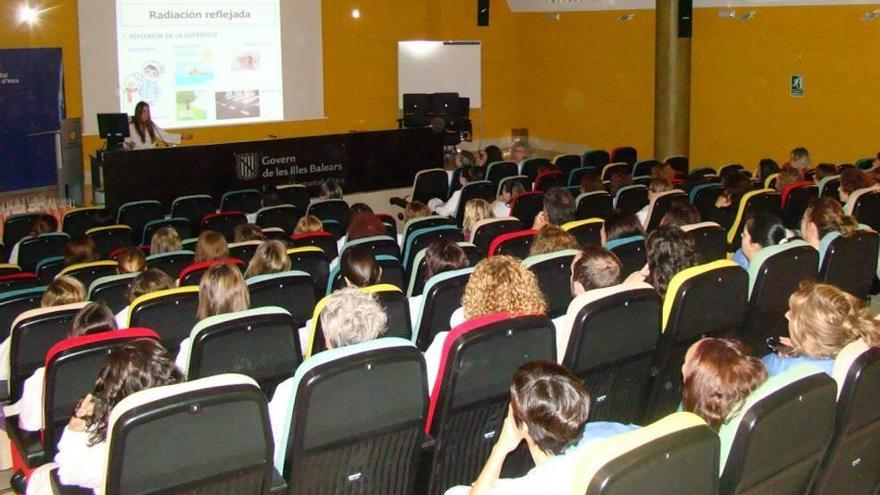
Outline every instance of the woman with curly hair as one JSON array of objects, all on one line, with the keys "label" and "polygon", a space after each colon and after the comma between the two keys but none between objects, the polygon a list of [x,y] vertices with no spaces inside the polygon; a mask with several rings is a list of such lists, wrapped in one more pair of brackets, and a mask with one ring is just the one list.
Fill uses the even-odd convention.
[{"label": "woman with curly hair", "polygon": [[[468,281],[462,300],[462,307],[454,312],[450,320],[450,328],[454,328],[468,320],[498,313],[506,313],[523,315],[530,314],[546,315],[547,304],[534,273],[524,267],[518,258],[510,256],[495,256],[480,261],[476,266]],[[435,337],[432,343],[425,353],[427,366],[429,391],[433,388],[441,357],[443,345],[448,332],[440,332]]]},{"label": "woman with curly hair", "polygon": [[54,463],[44,465],[33,473],[28,484],[27,494],[52,494],[49,472],[57,466],[60,483],[87,488],[97,491],[101,490],[104,476],[107,467],[108,449],[107,439],[109,418],[112,409],[127,396],[146,389],[178,383],[184,379],[174,364],[174,360],[158,342],[152,339],[138,339],[112,351],[98,373],[93,390],[81,400],[61,437]]}]

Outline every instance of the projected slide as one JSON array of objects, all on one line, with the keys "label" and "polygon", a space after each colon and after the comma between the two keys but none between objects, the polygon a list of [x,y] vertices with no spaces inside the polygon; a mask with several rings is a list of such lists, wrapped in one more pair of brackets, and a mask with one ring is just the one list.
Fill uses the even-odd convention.
[{"label": "projected slide", "polygon": [[120,111],[132,114],[137,103],[142,100],[150,103],[153,120],[166,128],[203,126],[283,120],[284,116],[279,0],[117,0],[118,71]]}]

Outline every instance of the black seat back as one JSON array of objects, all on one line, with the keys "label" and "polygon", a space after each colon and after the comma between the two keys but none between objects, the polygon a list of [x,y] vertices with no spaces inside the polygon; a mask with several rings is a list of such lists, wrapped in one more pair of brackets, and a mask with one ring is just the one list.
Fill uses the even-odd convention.
[{"label": "black seat back", "polygon": [[65,213],[62,219],[62,223],[61,230],[65,233],[72,237],[84,235],[87,230],[108,224],[111,220],[107,215],[103,208],[95,207],[84,207],[73,209]]},{"label": "black seat back", "polygon": [[130,313],[130,327],[149,328],[159,333],[163,346],[175,355],[182,340],[189,337],[192,328],[197,323],[198,299],[198,287],[182,287],[180,288],[148,294],[139,298],[132,302]]},{"label": "black seat back", "polygon": [[863,299],[869,295],[877,269],[877,254],[880,247],[880,238],[876,232],[860,230],[847,238],[835,233],[830,234],[823,238],[820,250],[819,280],[824,283],[834,285],[858,298]]},{"label": "black seat back", "polygon": [[63,255],[64,247],[69,238],[68,234],[62,233],[51,233],[41,235],[37,237],[23,240],[19,245],[18,258],[17,263],[24,272],[35,272],[38,263],[44,259]]},{"label": "black seat back", "polygon": [[295,184],[293,185],[276,186],[276,192],[278,199],[278,204],[285,205],[291,205],[295,207],[298,212],[305,212],[307,209],[310,201],[310,197],[308,189],[302,185]]},{"label": "black seat back", "polygon": [[478,223],[474,228],[472,235],[472,241],[482,256],[487,257],[492,240],[500,235],[512,232],[520,231],[524,229],[522,222],[515,218],[501,218],[499,219],[489,219]]},{"label": "black seat back", "polygon": [[625,186],[619,189],[615,197],[614,204],[615,208],[624,212],[634,214],[636,213],[649,203],[647,187],[642,185],[633,185],[629,186]]},{"label": "black seat back", "polygon": [[442,169],[431,169],[418,172],[416,175],[411,196],[411,201],[418,201],[427,204],[431,198],[437,198],[445,201],[449,195],[449,182],[450,178],[446,171]]},{"label": "black seat back", "polygon": [[719,225],[713,222],[702,222],[700,223],[682,226],[682,229],[690,233],[694,240],[696,252],[700,255],[701,262],[706,263],[727,258],[727,248],[726,231]]},{"label": "black seat back", "polygon": [[612,209],[612,196],[606,192],[600,191],[594,192],[586,193],[579,195],[576,199],[577,204],[576,215],[577,219],[599,218],[606,219],[611,215]]},{"label": "black seat back", "polygon": [[486,180],[492,183],[496,191],[502,179],[518,175],[518,166],[515,162],[505,161],[493,162],[487,166]]},{"label": "black seat back", "polygon": [[276,227],[282,229],[286,235],[292,235],[298,221],[306,210],[297,210],[293,205],[279,205],[264,208],[258,211],[256,219],[256,224],[262,228]]},{"label": "black seat back", "polygon": [[131,226],[132,243],[136,245],[142,242],[142,235],[144,228],[149,222],[162,219],[164,218],[164,209],[162,205],[159,201],[151,200],[146,200],[127,203],[120,206],[117,216],[117,224],[126,225]]},{"label": "black seat back", "polygon": [[24,213],[10,216],[5,219],[3,226],[3,240],[2,244],[9,250],[21,239],[30,234],[35,223],[41,219],[46,220],[54,233],[58,228],[58,220],[53,216],[46,213]]},{"label": "black seat back", "polygon": [[597,149],[595,150],[591,150],[584,153],[582,162],[584,167],[593,167],[597,170],[601,170],[606,165],[610,163],[610,154],[605,150]]},{"label": "black seat back", "polygon": [[450,321],[452,314],[461,306],[461,302],[468,280],[474,268],[466,268],[449,272],[442,273],[437,275],[427,282],[423,300],[423,306],[420,313],[421,320],[412,322],[414,326],[418,325],[416,337],[416,344],[420,350],[426,351],[438,333],[450,331]]},{"label": "black seat back", "polygon": [[239,211],[220,211],[222,212],[209,214],[202,219],[200,231],[210,230],[220,233],[224,237],[226,241],[230,243],[234,241],[235,229],[237,226],[248,224],[247,219],[245,214]]},{"label": "black seat back", "polygon": [[547,313],[550,318],[555,318],[564,315],[572,299],[571,286],[571,264],[574,258],[578,254],[578,250],[564,250],[553,253],[528,257],[523,260],[523,265],[535,274],[541,290],[547,303]]},{"label": "black seat back", "polygon": [[512,199],[510,204],[511,208],[510,212],[510,216],[519,219],[522,224],[528,228],[532,226],[535,218],[543,209],[543,192],[537,191],[525,192],[518,195]]},{"label": "black seat back", "polygon": [[245,189],[243,190],[231,191],[227,192],[222,195],[219,207],[220,211],[240,211],[246,213],[255,213],[262,207],[262,194],[256,189]]},{"label": "black seat back", "polygon": [[484,180],[470,182],[461,189],[461,194],[455,216],[456,224],[460,227],[462,226],[465,208],[468,202],[473,199],[482,199],[490,203],[494,201],[496,195],[496,191],[491,182]]},{"label": "black seat back", "polygon": [[18,315],[26,311],[40,307],[43,295],[47,287],[40,286],[5,292],[0,295],[0,341],[5,340],[9,335],[10,328],[11,324]]},{"label": "black seat back", "polygon": [[289,271],[279,273],[255,276],[250,278],[246,281],[250,297],[251,307],[255,308],[273,306],[282,308],[289,312],[300,327],[311,318],[315,304],[314,284],[309,274],[302,271]]},{"label": "black seat back", "polygon": [[170,277],[175,280],[178,278],[181,271],[193,262],[194,254],[192,251],[178,251],[151,255],[146,258],[146,264],[148,269],[158,269],[164,272]]},{"label": "black seat back", "polygon": [[347,229],[350,213],[348,203],[341,199],[327,199],[312,202],[309,206],[306,213],[309,215],[313,215],[323,221],[328,220],[334,220],[338,222],[343,229]]},{"label": "black seat back", "polygon": [[818,196],[818,188],[814,185],[806,185],[791,189],[788,193],[780,215],[786,228],[791,229],[800,229],[801,220],[807,208]]},{"label": "black seat back", "polygon": [[291,262],[291,269],[306,272],[311,276],[314,287],[316,300],[324,296],[329,276],[329,261],[325,254],[320,248],[312,247],[307,247],[303,248],[294,248],[288,250],[288,256]]},{"label": "black seat back", "polygon": [[101,279],[97,279],[88,287],[88,299],[91,301],[102,301],[110,308],[113,313],[118,313],[122,310],[127,307],[129,303],[128,296],[130,289],[138,273],[129,273],[129,274],[113,275]]},{"label": "black seat back", "polygon": [[86,235],[92,239],[95,243],[97,251],[101,259],[108,259],[111,253],[119,248],[135,246],[135,241],[133,235],[133,231],[130,227],[122,225],[100,227],[87,231]]},{"label": "black seat back", "polygon": [[647,262],[645,241],[644,236],[639,235],[618,239],[619,242],[610,241],[606,244],[606,248],[613,252],[620,260],[622,267],[621,274],[627,276],[632,273],[641,270]]},{"label": "black seat back", "polygon": [[856,218],[859,223],[867,225],[876,231],[880,231],[880,192],[876,191],[862,193],[857,199],[852,210],[852,215]]},{"label": "black seat back", "polygon": [[194,195],[177,198],[173,201],[171,209],[171,217],[188,219],[190,223],[192,233],[195,234],[201,232],[202,221],[205,216],[215,213],[215,203],[212,197],[208,195]]}]

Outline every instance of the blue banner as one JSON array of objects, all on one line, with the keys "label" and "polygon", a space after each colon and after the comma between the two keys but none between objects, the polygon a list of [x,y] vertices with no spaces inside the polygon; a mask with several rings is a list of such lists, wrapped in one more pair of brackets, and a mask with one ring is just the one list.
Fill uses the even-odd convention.
[{"label": "blue banner", "polygon": [[46,134],[59,129],[61,120],[65,117],[63,89],[62,53],[60,48],[41,48],[37,49],[12,49],[0,50],[0,191],[6,191],[54,185],[56,181],[55,141],[52,134]]}]

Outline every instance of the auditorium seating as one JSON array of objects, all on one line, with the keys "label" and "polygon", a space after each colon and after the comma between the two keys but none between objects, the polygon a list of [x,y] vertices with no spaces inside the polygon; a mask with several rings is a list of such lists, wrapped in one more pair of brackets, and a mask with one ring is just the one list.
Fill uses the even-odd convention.
[{"label": "auditorium seating", "polygon": [[448,271],[433,276],[425,283],[422,302],[416,317],[412,323],[414,331],[413,340],[421,351],[426,351],[438,333],[450,331],[451,315],[461,306],[461,301],[468,281],[473,271],[472,267]]},{"label": "auditorium seating", "polygon": [[627,163],[631,167],[635,165],[638,160],[637,150],[633,147],[629,146],[624,146],[613,148],[610,154],[610,162],[622,162]]},{"label": "auditorium seating", "polygon": [[454,217],[457,225],[461,227],[463,222],[465,207],[470,200],[477,199],[483,199],[491,204],[495,199],[496,195],[496,191],[491,182],[484,180],[469,182],[461,188],[460,197]]},{"label": "auditorium seating", "polygon": [[624,162],[613,162],[605,165],[601,168],[601,172],[600,176],[602,181],[610,181],[613,176],[617,174],[631,174],[632,166]]},{"label": "auditorium seating", "polygon": [[645,265],[647,261],[647,256],[645,244],[645,237],[641,235],[635,235],[622,238],[615,239],[606,243],[604,247],[614,253],[620,259],[622,266],[621,274],[624,278],[630,274],[641,270]]},{"label": "auditorium seating", "polygon": [[845,237],[836,232],[829,233],[822,238],[819,250],[818,281],[834,285],[862,300],[868,296],[878,267],[878,249],[880,249],[880,238],[876,232],[865,230],[858,230],[849,237]]},{"label": "auditorium seating", "polygon": [[726,259],[727,246],[726,233],[722,227],[714,222],[700,222],[695,224],[685,225],[681,227],[683,231],[690,233],[695,242],[695,249],[700,256],[701,262],[706,263],[722,259]]},{"label": "auditorium seating", "polygon": [[700,214],[701,218],[709,218],[714,208],[715,203],[717,199],[723,192],[723,186],[718,183],[705,183],[694,186],[689,193],[690,201]]},{"label": "auditorium seating", "polygon": [[571,286],[571,264],[579,251],[570,249],[525,258],[521,263],[536,275],[541,290],[547,303],[547,313],[550,318],[554,318],[564,315],[572,299]]},{"label": "auditorium seating", "polygon": [[801,280],[816,278],[818,263],[818,252],[805,242],[800,240],[793,240],[786,243],[761,249],[749,263],[749,298],[746,319],[739,338],[749,345],[753,353],[759,356],[769,353],[766,343],[768,337],[788,336],[788,323],[785,315],[789,308],[789,296],[797,290]]},{"label": "auditorium seating", "polygon": [[554,168],[562,172],[565,180],[566,180],[566,185],[571,172],[576,169],[582,167],[581,157],[574,154],[564,154],[562,155],[557,155],[553,160]]},{"label": "auditorium seating", "polygon": [[16,273],[8,275],[0,276],[0,293],[11,291],[36,287],[42,285],[41,280],[34,273]]},{"label": "auditorium seating", "polygon": [[674,202],[679,201],[687,202],[687,196],[684,191],[677,189],[657,193],[650,202],[645,225],[645,229],[649,232],[660,226],[662,220]]},{"label": "auditorium seating", "polygon": [[[37,263],[36,273],[41,283],[47,285],[59,274],[64,267],[65,260],[62,256],[46,258]],[[2,283],[0,283],[0,287],[2,287]]]},{"label": "auditorium seating", "polygon": [[692,413],[678,412],[638,430],[626,433],[600,442],[581,457],[577,466],[573,493],[592,495],[626,495],[640,493],[656,495],[716,495],[718,490],[718,480],[717,476],[719,443],[718,438],[702,419]]},{"label": "auditorium seating", "polygon": [[315,201],[310,203],[306,212],[307,215],[312,215],[318,218],[323,222],[329,220],[333,220],[339,223],[343,231],[347,229],[350,213],[348,203],[341,199],[326,199]]},{"label": "auditorium seating", "polygon": [[[128,396],[117,404],[108,421],[107,436],[110,449],[103,493],[124,495],[139,493],[209,493],[217,495],[252,493],[282,493],[286,490],[279,478],[273,477],[273,444],[265,398],[254,381],[243,375],[225,374],[179,384],[147,389]],[[55,474],[52,485],[63,495],[69,493],[69,488],[61,486]],[[270,492],[273,482],[279,486]]]},{"label": "auditorium seating", "polygon": [[194,232],[192,228],[191,223],[188,219],[181,217],[172,217],[159,219],[147,222],[143,228],[143,234],[140,240],[141,245],[149,246],[151,242],[154,233],[164,227],[170,227],[176,230],[180,239],[186,239],[192,237]]},{"label": "auditorium seating", "polygon": [[586,167],[592,167],[597,170],[602,170],[604,166],[610,163],[610,156],[607,151],[600,149],[586,151],[582,157],[582,164]]},{"label": "auditorium seating", "polygon": [[257,249],[262,243],[264,241],[257,240],[252,241],[246,241],[229,243],[228,246],[229,252],[229,256],[242,261],[245,269],[252,259]]},{"label": "auditorium seating", "polygon": [[523,224],[518,219],[507,217],[505,218],[487,218],[476,223],[472,228],[470,242],[473,242],[482,255],[485,256],[489,254],[489,246],[495,238],[502,234],[523,230]]},{"label": "auditorium seating", "polygon": [[255,223],[262,228],[276,227],[282,229],[287,236],[292,234],[300,217],[301,217],[305,210],[298,210],[293,205],[281,204],[282,205],[268,206],[262,208],[257,211]]},{"label": "auditorium seating", "polygon": [[515,175],[501,179],[497,188],[496,189],[496,196],[500,196],[503,190],[509,182],[510,183],[512,188],[514,183],[519,183],[522,187],[524,191],[530,191],[531,189],[532,183],[527,176],[523,175]]},{"label": "auditorium seating", "polygon": [[508,161],[499,161],[488,164],[486,170],[485,179],[491,182],[496,191],[497,191],[503,179],[519,175],[518,165],[514,162]]},{"label": "auditorium seating", "polygon": [[375,256],[384,255],[400,259],[401,255],[400,248],[397,242],[396,238],[385,235],[378,235],[359,239],[352,241],[348,241],[343,247],[340,255],[349,249],[365,249]]},{"label": "auditorium seating", "polygon": [[671,166],[676,173],[676,176],[681,177],[686,177],[689,173],[689,160],[686,156],[680,155],[673,155],[665,158],[662,162]]},{"label": "auditorium seating", "polygon": [[519,219],[523,225],[528,227],[532,226],[535,218],[543,209],[543,192],[536,191],[525,192],[518,195],[513,198],[510,203],[510,216]]},{"label": "auditorium seating", "polygon": [[98,262],[82,263],[73,265],[66,267],[60,271],[59,276],[62,275],[74,277],[82,283],[84,287],[88,288],[90,284],[99,278],[117,274],[117,262],[113,261],[96,261]]},{"label": "auditorium seating", "polygon": [[243,272],[246,266],[242,260],[235,258],[220,258],[207,261],[195,263],[189,265],[181,270],[178,279],[178,286],[182,287],[187,286],[198,286],[204,273],[213,266],[220,264],[231,264],[240,268]]},{"label": "auditorium seating", "polygon": [[0,276],[10,275],[19,273],[23,272],[20,266],[15,264],[4,263],[0,263]]},{"label": "auditorium seating", "polygon": [[291,262],[291,269],[306,272],[311,276],[315,291],[315,299],[323,297],[325,292],[329,274],[329,260],[322,249],[312,246],[287,249],[287,254]]},{"label": "auditorium seating", "polygon": [[2,243],[5,247],[7,251],[4,255],[4,260],[17,242],[26,236],[30,235],[32,229],[34,225],[38,220],[42,219],[47,222],[50,227],[50,231],[54,231],[58,230],[58,221],[51,215],[43,213],[24,213],[7,217],[3,224],[3,234]]},{"label": "auditorium seating", "polygon": [[568,307],[561,331],[557,331],[557,355],[559,362],[584,381],[591,398],[590,421],[612,421],[627,424],[641,422],[649,396],[652,379],[651,367],[660,334],[661,302],[657,293],[650,285],[643,284],[621,285],[588,291],[574,299]]},{"label": "auditorium seating", "polygon": [[280,185],[276,186],[276,192],[278,199],[278,204],[285,205],[292,205],[299,212],[306,212],[310,201],[310,196],[307,187],[301,184],[290,184],[288,185]]},{"label": "auditorium seating", "polygon": [[95,243],[97,251],[101,259],[108,259],[111,253],[120,248],[135,246],[133,229],[127,225],[118,224],[102,227],[96,227],[88,230],[85,235],[92,239]]},{"label": "auditorium seating", "polygon": [[791,229],[799,230],[801,220],[808,206],[818,198],[818,190],[816,186],[809,182],[805,181],[793,184],[787,187],[781,194],[782,201],[781,218],[786,228]]},{"label": "auditorium seating", "polygon": [[142,239],[145,226],[149,223],[156,220],[160,220],[164,218],[164,210],[160,202],[155,200],[144,200],[125,203],[119,207],[116,220],[116,224],[129,226],[131,230],[132,240],[133,246],[143,242]]},{"label": "auditorium seating", "polygon": [[545,192],[550,189],[556,187],[562,187],[566,186],[565,176],[560,170],[549,170],[538,174],[534,181],[533,190],[537,191]]},{"label": "auditorium seating", "polygon": [[653,168],[655,165],[659,165],[659,161],[654,159],[638,160],[633,166],[632,173],[633,177],[650,176]]},{"label": "auditorium seating", "polygon": [[838,355],[834,363],[833,376],[838,386],[838,391],[833,435],[817,474],[813,491],[817,495],[829,495],[837,493],[852,495],[873,495],[880,484],[880,451],[876,447],[880,441],[880,410],[877,406],[877,398],[880,393],[880,348],[869,348],[863,341],[859,340],[846,346]]},{"label": "auditorium seating", "polygon": [[440,168],[423,170],[416,173],[410,198],[411,201],[418,201],[427,205],[430,199],[435,198],[446,201],[449,196],[450,182],[450,177],[445,170]]},{"label": "auditorium seating", "polygon": [[532,183],[536,182],[540,169],[545,168],[549,169],[552,168],[552,163],[547,158],[537,157],[527,158],[519,164],[519,173],[526,176]]},{"label": "auditorium seating", "polygon": [[614,208],[629,213],[634,214],[648,204],[648,191],[646,186],[642,185],[628,185],[620,188],[615,195],[612,204]]},{"label": "auditorium seating", "polygon": [[722,166],[719,170],[718,174],[720,177],[724,177],[729,174],[736,171],[740,172],[744,171],[744,167],[740,164],[736,163],[733,163]]},{"label": "auditorium seating", "polygon": [[105,276],[95,279],[88,287],[88,300],[93,301],[103,301],[111,310],[114,314],[119,312],[129,305],[128,294],[132,284],[139,273],[125,273],[127,274],[111,275]]},{"label": "auditorium seating", "polygon": [[[500,433],[508,407],[510,377],[521,365],[534,360],[555,360],[555,338],[553,324],[544,316],[513,316],[503,313],[469,320],[450,331],[444,341],[442,355],[431,398],[425,429],[435,441],[428,485],[428,495],[437,495],[454,485],[467,485],[475,480]],[[525,474],[526,468],[509,475],[518,476]]]},{"label": "auditorium seating", "polygon": [[[572,169],[568,174],[566,184],[571,187],[575,187],[579,188],[585,174],[589,172],[595,173],[596,168],[590,167],[580,167]],[[579,193],[577,194],[572,194],[576,197]]]},{"label": "auditorium seating", "polygon": [[215,204],[212,196],[204,195],[192,195],[179,197],[173,200],[171,208],[171,217],[176,218],[185,218],[189,220],[193,234],[198,234],[202,227],[202,221],[208,215],[215,213]]},{"label": "auditorium seating", "polygon": [[[381,254],[374,257],[379,267],[382,271],[379,281],[382,284],[388,284],[403,290],[406,286],[404,281],[409,279],[405,277],[404,270],[399,259],[393,256]],[[346,286],[341,272],[341,268],[338,264],[331,269],[328,280],[326,294],[327,295]]]},{"label": "auditorium seating", "polygon": [[26,311],[40,307],[42,298],[46,290],[45,286],[27,288],[14,290],[5,290],[0,293],[0,323],[0,343],[9,336],[10,324],[18,315]]},{"label": "auditorium seating", "polygon": [[292,376],[302,360],[297,330],[298,322],[284,309],[277,307],[261,307],[248,310],[211,316],[198,322],[191,330],[189,359],[182,370],[189,380],[227,373],[239,373],[250,377],[256,381],[266,396],[271,398],[278,384]]},{"label": "auditorium seating", "polygon": [[338,255],[338,251],[337,242],[329,232],[323,231],[294,234],[290,237],[289,245],[294,248],[300,247],[315,246],[321,249],[330,260],[335,259]]},{"label": "auditorium seating", "polygon": [[727,239],[728,243],[728,252],[734,252],[740,248],[742,232],[744,228],[747,219],[759,213],[766,213],[778,216],[781,208],[780,204],[781,198],[780,194],[774,190],[766,189],[761,189],[748,192],[743,195],[738,208],[736,217],[732,226],[728,231]]},{"label": "auditorium seating", "polygon": [[258,189],[244,189],[226,192],[220,197],[219,211],[240,211],[247,214],[256,213],[262,206],[262,195]]},{"label": "auditorium seating", "polygon": [[158,335],[147,329],[126,329],[64,339],[51,346],[45,354],[45,372],[43,382],[44,398],[42,406],[43,427],[41,431],[31,432],[23,430],[19,427],[18,415],[7,416],[6,429],[14,450],[14,470],[27,472],[52,460],[57,452],[57,445],[63,430],[68,423],[80,400],[94,388],[95,379],[109,352],[136,339],[151,338],[158,340]]},{"label": "auditorium seating", "polygon": [[719,428],[721,465],[720,494],[762,494],[772,487],[772,493],[796,495],[808,493],[815,469],[819,464],[833,433],[836,392],[836,385],[833,379],[819,369],[809,365],[799,365],[772,377],[750,394],[743,405]]},{"label": "auditorium seating", "polygon": [[189,335],[190,330],[197,322],[197,313],[199,301],[198,286],[186,286],[172,289],[158,291],[143,295],[131,302],[129,316],[128,327],[135,328],[150,328],[159,334],[163,346],[173,354],[177,352],[180,342]]},{"label": "auditorium seating", "polygon": [[109,219],[107,217],[104,208],[94,206],[92,207],[85,207],[75,208],[67,211],[62,218],[61,232],[62,231],[72,237],[77,237],[84,234],[89,229],[107,224]]},{"label": "auditorium seating", "polygon": [[282,421],[272,421],[283,430],[276,433],[275,465],[289,482],[291,493],[370,493],[396,495],[416,493],[416,476],[423,439],[422,427],[426,416],[428,391],[426,387],[425,364],[421,355],[409,341],[397,338],[381,338],[376,340],[325,351],[301,364],[292,380],[290,398],[284,405],[285,416]]},{"label": "auditorium seating", "polygon": [[819,197],[830,197],[835,199],[839,199],[840,175],[831,175],[833,176],[828,176],[821,179],[818,184],[818,193]]},{"label": "auditorium seating", "polygon": [[868,226],[876,231],[880,230],[880,191],[874,188],[864,188],[851,192],[849,201],[847,201],[852,203],[852,209],[847,213],[855,217],[858,222]]},{"label": "auditorium seating", "polygon": [[184,268],[192,264],[195,252],[187,250],[177,251],[157,254],[153,254],[146,257],[146,265],[148,269],[158,269],[164,272],[170,277],[175,280],[179,278],[180,271]]},{"label": "auditorium seating", "polygon": [[582,220],[576,220],[563,224],[561,228],[575,237],[580,245],[583,247],[590,245],[601,245],[601,232],[604,222],[601,218],[589,218]]},{"label": "auditorium seating", "polygon": [[528,257],[530,247],[532,242],[537,234],[536,230],[522,230],[522,231],[503,234],[495,238],[490,245],[488,257],[499,255],[505,255],[514,256],[521,259]]},{"label": "auditorium seating", "polygon": [[227,242],[233,242],[235,229],[237,227],[248,223],[246,216],[242,211],[222,211],[217,213],[211,213],[204,216],[201,222],[201,226],[200,231],[214,231],[221,234]]},{"label": "auditorium seating", "polygon": [[576,197],[576,212],[575,216],[577,219],[598,218],[606,219],[611,215],[612,209],[612,198],[609,193],[602,191],[592,191],[594,192],[583,193]]},{"label": "auditorium seating", "polygon": [[[425,276],[427,273],[426,248],[419,251],[413,261],[413,266],[409,271],[408,278],[404,281],[407,283],[406,292],[409,297],[417,296],[422,294],[426,283]],[[456,242],[456,245],[461,248],[468,260],[468,266],[473,267],[484,257],[473,244],[465,242]]]},{"label": "auditorium seating", "polygon": [[438,225],[437,226],[422,228],[411,232],[405,239],[405,243],[402,255],[403,266],[407,273],[411,273],[415,256],[419,251],[426,248],[434,241],[440,239],[444,239],[454,242],[464,241],[463,234],[455,225]]},{"label": "auditorium seating", "polygon": [[647,419],[656,419],[674,411],[681,399],[681,369],[686,351],[691,344],[706,336],[720,337],[735,333],[743,324],[747,303],[748,276],[743,269],[731,261],[721,260],[685,269],[674,276],[669,283],[663,305],[660,340],[654,366],[656,377],[649,406]]},{"label": "auditorium seating", "polygon": [[28,238],[20,241],[19,245],[17,264],[23,272],[34,272],[38,263],[46,258],[63,255],[65,245],[70,238],[67,233],[59,232],[43,234],[35,238]]}]

